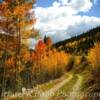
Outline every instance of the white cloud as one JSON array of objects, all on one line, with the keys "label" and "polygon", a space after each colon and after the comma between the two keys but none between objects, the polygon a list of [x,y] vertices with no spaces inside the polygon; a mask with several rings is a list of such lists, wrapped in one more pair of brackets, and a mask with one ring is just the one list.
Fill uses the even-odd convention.
[{"label": "white cloud", "polygon": [[[56,0],[53,4],[53,6],[64,6],[71,7],[71,8],[76,10],[77,11],[81,11],[85,12],[90,10],[93,5],[94,4],[90,1],[92,0],[57,0],[59,1]],[[95,1],[96,1],[97,0],[95,0]]]},{"label": "white cloud", "polygon": [[100,18],[93,17],[83,16],[78,15],[79,12],[85,12],[89,11],[92,7],[94,2],[91,2],[91,0],[59,0],[57,1],[58,0],[54,1],[51,7],[44,8],[42,7],[36,7],[35,10],[36,17],[38,18],[37,22],[35,26],[36,28],[40,30],[43,36],[45,35],[43,34],[51,35],[53,37],[54,41],[56,41],[71,37],[73,35],[82,33],[82,32],[87,30],[98,25],[99,25],[100,21]]},{"label": "white cloud", "polygon": [[[52,37],[55,43],[56,42],[60,40],[63,40],[67,38],[69,38],[76,35],[81,34],[81,33],[86,31],[90,29],[99,25],[100,25],[100,18],[93,17],[83,16],[84,17],[78,16],[72,16],[72,17],[65,19],[64,18],[62,22],[60,21],[57,22],[58,27],[57,25],[55,29],[50,28],[48,31],[50,32],[48,33],[50,34],[47,34],[48,32],[46,33],[47,35],[52,36]],[[52,31],[53,34],[50,33],[51,29]],[[53,22],[52,24],[54,24]],[[63,24],[64,22],[64,26]],[[45,26],[44,28],[46,28]]]}]

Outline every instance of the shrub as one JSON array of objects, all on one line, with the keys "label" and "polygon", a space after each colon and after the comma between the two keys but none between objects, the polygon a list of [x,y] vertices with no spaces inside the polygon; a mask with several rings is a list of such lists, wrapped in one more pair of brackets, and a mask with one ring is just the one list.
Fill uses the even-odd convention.
[{"label": "shrub", "polygon": [[90,50],[88,54],[88,60],[91,65],[92,65],[93,69],[95,69],[95,67],[100,67],[100,43],[98,43],[91,49]]}]

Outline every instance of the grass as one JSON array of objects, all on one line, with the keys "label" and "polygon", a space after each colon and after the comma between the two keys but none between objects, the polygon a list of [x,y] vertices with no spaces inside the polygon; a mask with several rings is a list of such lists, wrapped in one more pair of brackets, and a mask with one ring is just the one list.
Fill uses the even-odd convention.
[{"label": "grass", "polygon": [[83,71],[85,72],[83,72],[79,75],[83,76],[83,81],[82,90],[83,92],[86,88],[86,84],[85,84],[88,80],[91,75],[91,70],[89,66],[87,66],[87,68]]},{"label": "grass", "polygon": [[39,87],[43,92],[47,91],[52,88],[57,84],[59,83],[67,77],[69,76],[66,74],[62,76],[62,77],[55,80],[51,80],[51,81],[41,85]]},{"label": "grass", "polygon": [[52,88],[57,84],[63,80],[67,77],[69,76],[66,74],[61,77],[55,80],[52,80],[46,83],[39,85],[38,84],[35,88],[34,86],[33,89],[34,91],[29,95],[31,96],[25,95],[20,96],[22,97],[10,97],[6,99],[9,100],[37,100],[39,95],[39,93],[41,93],[47,91]]},{"label": "grass", "polygon": [[51,100],[65,100],[68,96],[68,91],[70,91],[75,83],[76,83],[77,79],[77,78],[76,74],[70,81],[71,82],[69,82],[63,86],[60,90],[56,92],[52,98],[49,99]]},{"label": "grass", "polygon": [[[59,89],[50,100],[65,100],[68,96],[69,91],[70,91],[76,82],[77,80],[77,74],[74,74],[74,70],[70,71],[70,72],[55,80],[52,80],[46,83],[40,85],[36,85],[38,86],[32,89],[34,89],[38,87],[38,90],[37,91],[43,92],[47,91],[52,88],[57,84],[69,76],[67,75],[70,74],[74,76],[70,81],[71,82],[69,82],[61,88],[60,87],[60,91]],[[38,92],[37,94],[35,90],[34,92],[31,93],[31,96],[26,95],[22,95],[22,97],[15,97],[8,99],[5,100],[37,100],[39,95],[38,96]],[[85,87],[86,89],[85,83],[90,75],[90,67],[87,66],[87,67],[83,72],[78,75],[81,75],[83,78],[83,84],[81,88],[83,88],[80,90],[84,91]]]}]

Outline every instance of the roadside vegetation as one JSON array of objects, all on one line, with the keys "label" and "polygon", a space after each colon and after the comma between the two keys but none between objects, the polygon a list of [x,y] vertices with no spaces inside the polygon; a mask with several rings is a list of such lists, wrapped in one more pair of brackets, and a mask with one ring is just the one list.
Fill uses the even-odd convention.
[{"label": "roadside vegetation", "polygon": [[[83,81],[82,80],[81,90],[84,92],[92,94],[93,93],[100,93],[100,26],[99,26],[88,31],[78,36],[76,36],[66,40],[58,42],[59,43],[54,44],[51,38],[46,36],[43,38],[40,37],[39,31],[33,28],[29,28],[29,27],[33,27],[36,21],[36,19],[34,15],[34,11],[30,11],[35,3],[35,0],[2,0],[0,3],[0,97],[6,97],[4,96],[9,94],[12,95],[18,93],[22,93],[24,87],[24,91],[25,90],[29,89],[33,91],[37,86],[39,86],[39,89],[45,92],[52,88],[65,79],[65,78],[66,77],[62,78],[65,74],[71,73],[73,76],[69,83],[64,85],[60,90],[67,94],[74,87],[74,83],[75,84],[81,85],[77,83],[78,79],[78,76],[81,76]],[[33,39],[34,38],[38,40],[36,44],[30,49],[28,42],[29,38]],[[60,96],[60,100],[64,100],[66,97],[62,98],[62,94],[57,94],[57,93],[53,96],[53,100],[55,100],[56,95]],[[83,97],[85,96],[81,97],[82,100],[93,100],[93,97]],[[24,95],[26,97],[19,97],[11,100],[24,100],[28,98]],[[100,98],[100,97],[96,95],[95,100],[99,100]],[[35,94],[32,92],[33,93],[31,96]],[[34,100],[30,97],[30,99]]]}]

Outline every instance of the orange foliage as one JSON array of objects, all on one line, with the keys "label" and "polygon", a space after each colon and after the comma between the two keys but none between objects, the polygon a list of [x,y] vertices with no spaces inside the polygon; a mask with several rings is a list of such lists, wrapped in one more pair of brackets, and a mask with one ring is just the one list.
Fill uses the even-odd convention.
[{"label": "orange foliage", "polygon": [[22,4],[24,5],[17,6],[15,10],[14,8],[14,14],[17,15],[18,15],[18,17],[22,18],[23,17],[28,13],[26,12],[32,8],[32,4]]},{"label": "orange foliage", "polygon": [[6,67],[11,68],[15,67],[15,62],[13,57],[9,57],[11,58],[8,58],[5,62]]},{"label": "orange foliage", "polygon": [[[1,19],[0,23],[2,24],[3,23],[3,26],[0,25],[1,29],[6,32],[10,34],[13,33],[14,35],[14,33],[16,34],[17,33],[19,28],[20,28],[20,33],[24,34],[24,32],[27,33],[24,31],[31,30],[29,29],[26,30],[26,28],[33,25],[36,21],[36,18],[35,20],[34,16],[31,17],[33,18],[30,18],[31,14],[30,15],[31,11],[29,14],[29,10],[33,8],[32,7],[34,2],[34,0],[30,1],[26,0],[21,1],[23,0],[4,0],[0,5],[0,16],[4,17],[6,20]],[[34,15],[33,11],[32,14],[32,15]],[[28,33],[30,32],[32,31],[28,31]],[[1,22],[2,20],[2,23]],[[11,23],[8,23],[9,22]],[[9,24],[6,24],[7,23]],[[5,24],[7,25],[4,25]]]},{"label": "orange foliage", "polygon": [[52,41],[50,37],[46,37],[44,41],[45,41],[47,47],[50,47],[52,45]]},{"label": "orange foliage", "polygon": [[44,40],[39,40],[35,47],[35,49],[37,53],[37,54],[41,55],[46,49],[46,46],[44,42],[42,41]]}]

